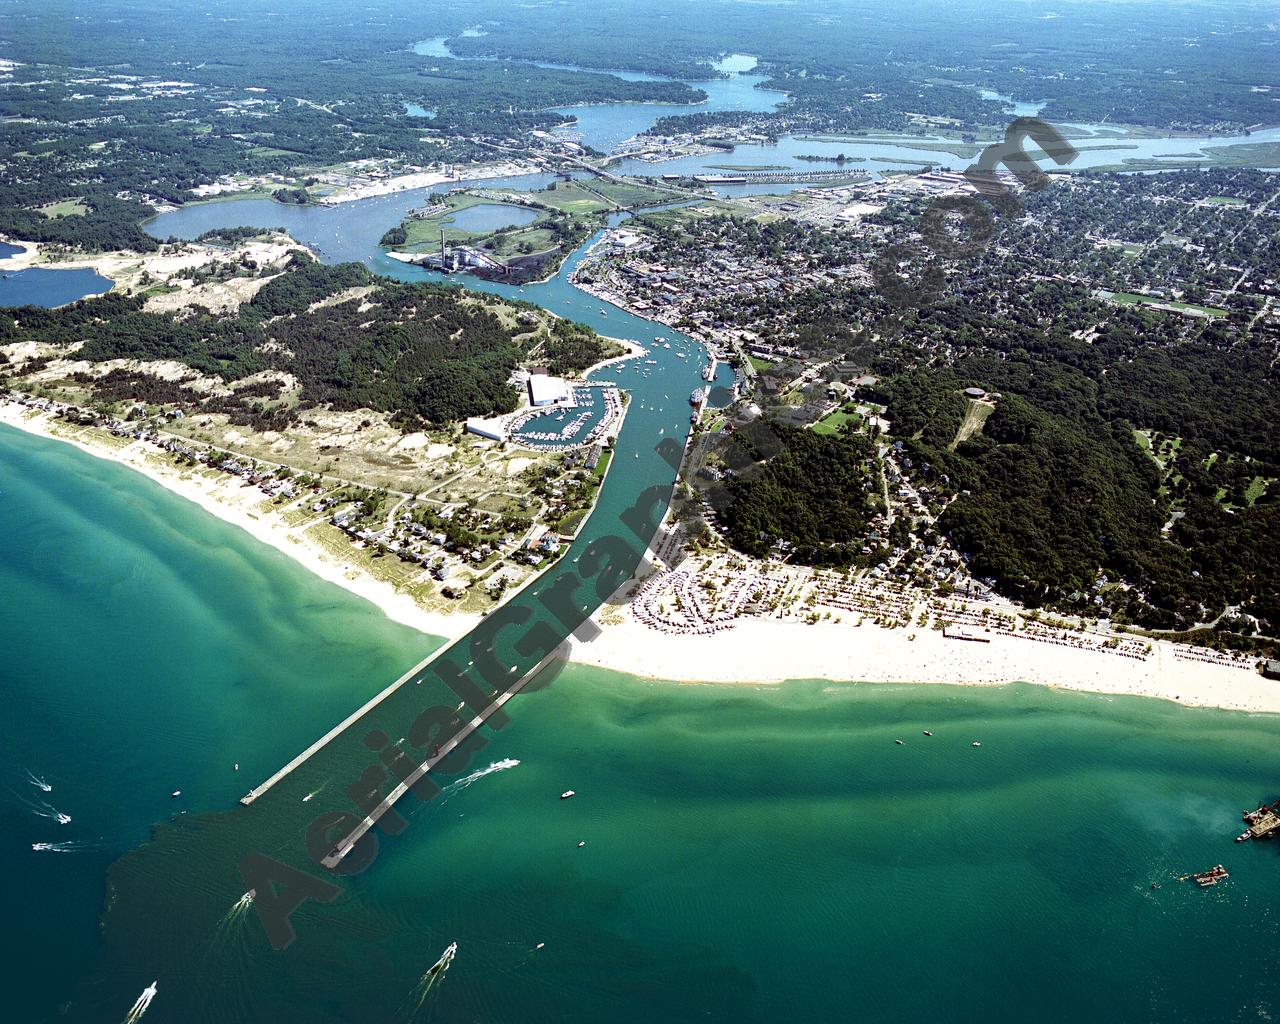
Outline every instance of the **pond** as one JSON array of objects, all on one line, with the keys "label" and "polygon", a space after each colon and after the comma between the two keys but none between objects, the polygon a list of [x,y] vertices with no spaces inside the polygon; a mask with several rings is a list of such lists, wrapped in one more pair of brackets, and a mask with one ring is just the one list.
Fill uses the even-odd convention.
[{"label": "pond", "polygon": [[9,271],[5,270],[5,261],[25,251],[22,247],[0,242],[0,307],[13,307],[27,305],[54,307],[109,291],[113,285],[112,281],[87,268],[65,269],[31,268]]},{"label": "pond", "polygon": [[456,229],[479,233],[488,233],[502,228],[526,226],[536,220],[538,216],[537,211],[514,205],[490,203],[467,207],[456,211],[450,215],[446,222],[448,226]]}]

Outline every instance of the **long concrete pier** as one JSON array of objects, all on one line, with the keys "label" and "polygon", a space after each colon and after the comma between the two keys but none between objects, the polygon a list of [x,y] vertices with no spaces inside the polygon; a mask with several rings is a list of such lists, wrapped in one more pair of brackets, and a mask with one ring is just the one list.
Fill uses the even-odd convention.
[{"label": "long concrete pier", "polygon": [[414,666],[390,685],[332,728],[271,776],[240,799],[240,803],[247,806],[251,804],[346,729],[424,669],[431,661],[451,645],[447,643]]},{"label": "long concrete pier", "polygon": [[498,710],[513,697],[550,662],[558,655],[554,650],[538,662],[536,666],[512,684],[483,709],[460,727],[448,741],[438,746],[433,754],[396,786],[343,838],[331,850],[320,862],[324,867],[331,870],[338,866],[360,841],[394,805],[402,797],[437,764],[459,747]]}]

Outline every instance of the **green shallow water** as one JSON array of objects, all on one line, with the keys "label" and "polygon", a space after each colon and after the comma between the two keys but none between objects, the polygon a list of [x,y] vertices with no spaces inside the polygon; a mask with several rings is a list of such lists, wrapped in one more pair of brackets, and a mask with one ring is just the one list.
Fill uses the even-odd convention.
[{"label": "green shallow water", "polygon": [[[304,829],[318,811],[350,806],[340,792],[369,758],[342,743],[248,809],[235,798],[427,651],[431,643],[132,472],[59,445],[0,429],[0,706],[7,933],[5,1019],[119,1021],[149,983],[159,982],[146,1022],[983,1020],[1266,1021],[1279,1013],[1280,847],[1232,843],[1243,805],[1280,794],[1280,719],[1014,686],[994,690],[795,682],[778,686],[676,686],[571,665],[549,688],[513,701],[510,721],[431,804],[402,801],[409,824],[331,904],[309,903],[294,915],[299,939],[283,953],[270,950],[255,915],[231,911],[244,886],[234,866],[251,849],[298,864]],[[1204,893],[1172,877],[1223,861],[1232,879]],[[458,957],[420,1004],[420,977],[455,940]],[[66,827],[36,816],[20,797],[42,797],[74,818]],[[520,763],[460,785],[455,781],[506,758]],[[32,842],[77,843],[76,852],[31,851]],[[26,781],[30,770],[55,786],[45,795]]]}]

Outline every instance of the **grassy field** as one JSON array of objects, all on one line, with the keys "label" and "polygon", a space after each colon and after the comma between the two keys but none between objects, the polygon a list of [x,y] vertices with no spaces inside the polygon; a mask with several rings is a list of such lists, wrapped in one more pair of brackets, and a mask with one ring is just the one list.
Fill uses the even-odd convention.
[{"label": "grassy field", "polygon": [[643,221],[661,225],[677,227],[686,223],[727,213],[743,214],[742,205],[715,200],[697,204],[643,214]]},{"label": "grassy field", "polygon": [[991,402],[971,399],[965,418],[957,430],[956,436],[948,447],[953,453],[962,442],[981,432],[986,420],[995,411],[995,405]]},{"label": "grassy field", "polygon": [[604,449],[593,472],[594,476],[599,479],[603,479],[612,459],[613,453],[613,449]]},{"label": "grassy field", "polygon": [[594,187],[584,187],[575,181],[554,183],[556,187],[522,194],[527,198],[546,207],[577,215],[583,215],[613,211],[620,205],[609,198],[601,198],[604,193],[597,195]]},{"label": "grassy field", "polygon": [[548,230],[537,226],[536,222],[530,226],[490,236],[483,246],[485,250],[498,259],[506,259],[513,256],[545,251],[555,245],[554,235]]},{"label": "grassy field", "polygon": [[88,212],[88,208],[81,200],[71,199],[45,205],[39,208],[39,212],[48,219],[55,219],[70,216],[82,215]]},{"label": "grassy field", "polygon": [[596,179],[588,181],[557,182],[553,188],[522,194],[527,199],[538,204],[573,214],[607,213],[620,209],[630,209],[661,204],[677,198],[667,191],[656,189],[637,183]]},{"label": "grassy field", "polygon": [[841,408],[812,425],[812,430],[818,434],[834,435],[838,433],[843,426],[848,423],[859,424],[863,418],[855,411]]},{"label": "grassy field", "polygon": [[587,514],[589,510],[585,509],[581,509],[570,512],[558,521],[554,526],[555,531],[560,534],[565,536],[573,534]]},{"label": "grassy field", "polygon": [[1144,250],[1144,245],[1140,243],[1127,242],[1112,240],[1095,240],[1095,245],[1100,248],[1117,248],[1125,258],[1131,258],[1140,254]]},{"label": "grassy field", "polygon": [[1111,293],[1110,298],[1114,301],[1126,304],[1141,304],[1156,307],[1166,307],[1174,309],[1193,311],[1205,316],[1218,317],[1224,317],[1228,315],[1228,311],[1217,307],[1211,307],[1171,300],[1165,300],[1150,296],[1124,292]]},{"label": "grassy field", "polygon": [[491,203],[493,201],[464,192],[454,192],[442,197],[446,209],[425,218],[411,218],[405,221],[407,241],[403,248],[413,251],[438,245],[442,227],[448,242],[467,242],[483,237],[486,233],[469,231],[452,227],[451,221],[454,214],[469,207]]},{"label": "grassy field", "polygon": [[592,182],[590,187],[600,194],[626,208],[632,209],[661,204],[679,198],[668,191],[654,188],[638,183],[624,183],[605,180],[597,180]]},{"label": "grassy field", "polygon": [[1251,507],[1263,496],[1266,494],[1269,488],[1276,481],[1260,476],[1256,476],[1251,482],[1245,493],[1245,497],[1247,504]]}]

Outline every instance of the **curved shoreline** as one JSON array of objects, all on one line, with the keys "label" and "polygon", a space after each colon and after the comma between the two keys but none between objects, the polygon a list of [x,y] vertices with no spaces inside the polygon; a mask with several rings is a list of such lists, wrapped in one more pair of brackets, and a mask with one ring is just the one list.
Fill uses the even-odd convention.
[{"label": "curved shoreline", "polygon": [[221,520],[242,529],[254,539],[291,558],[314,575],[374,604],[390,619],[431,637],[451,640],[463,634],[481,620],[479,616],[462,614],[446,615],[425,610],[411,598],[396,591],[393,586],[352,565],[339,563],[317,546],[306,541],[299,532],[238,507],[221,494],[243,493],[238,486],[232,489],[231,479],[214,480],[195,473],[164,469],[147,459],[145,450],[136,450],[137,458],[130,458],[134,445],[115,451],[55,432],[47,415],[24,415],[24,407],[0,401],[0,423],[44,439],[69,444],[91,456],[129,468]]},{"label": "curved shoreline", "polygon": [[[877,684],[1000,686],[1019,683],[1112,696],[1144,696],[1196,707],[1280,715],[1280,683],[1243,669],[1175,659],[1174,652],[1186,648],[1164,641],[1152,641],[1157,653],[1148,667],[1090,651],[1074,651],[1016,639],[986,645],[949,641],[932,631],[920,631],[912,641],[902,629],[752,618],[742,620],[732,629],[713,634],[672,635],[656,632],[623,612],[623,621],[601,621],[603,634],[589,644],[574,644],[570,661],[643,679],[683,685],[776,685],[795,680]],[[93,456],[130,468],[292,559],[316,576],[376,605],[387,617],[434,638],[457,639],[481,621],[479,616],[428,612],[384,582],[350,566],[342,566],[282,525],[237,508],[219,495],[227,482],[165,470],[143,458],[128,458],[129,447],[116,452],[53,432],[46,415],[25,416],[23,406],[0,404],[0,422],[44,439],[68,443]]]},{"label": "curved shoreline", "polygon": [[622,622],[602,623],[604,635],[588,645],[574,645],[571,661],[654,680],[721,685],[777,685],[794,680],[910,685],[1004,686],[1018,683],[1110,696],[1137,696],[1159,699],[1187,706],[1280,715],[1280,683],[1248,670],[1176,658],[1177,645],[1158,641],[1149,662],[1139,663],[1097,651],[1062,648],[1020,638],[999,638],[988,644],[946,639],[934,629],[909,632],[875,625],[752,618],[739,620],[733,628],[713,634],[672,635],[656,632],[627,614]]}]

